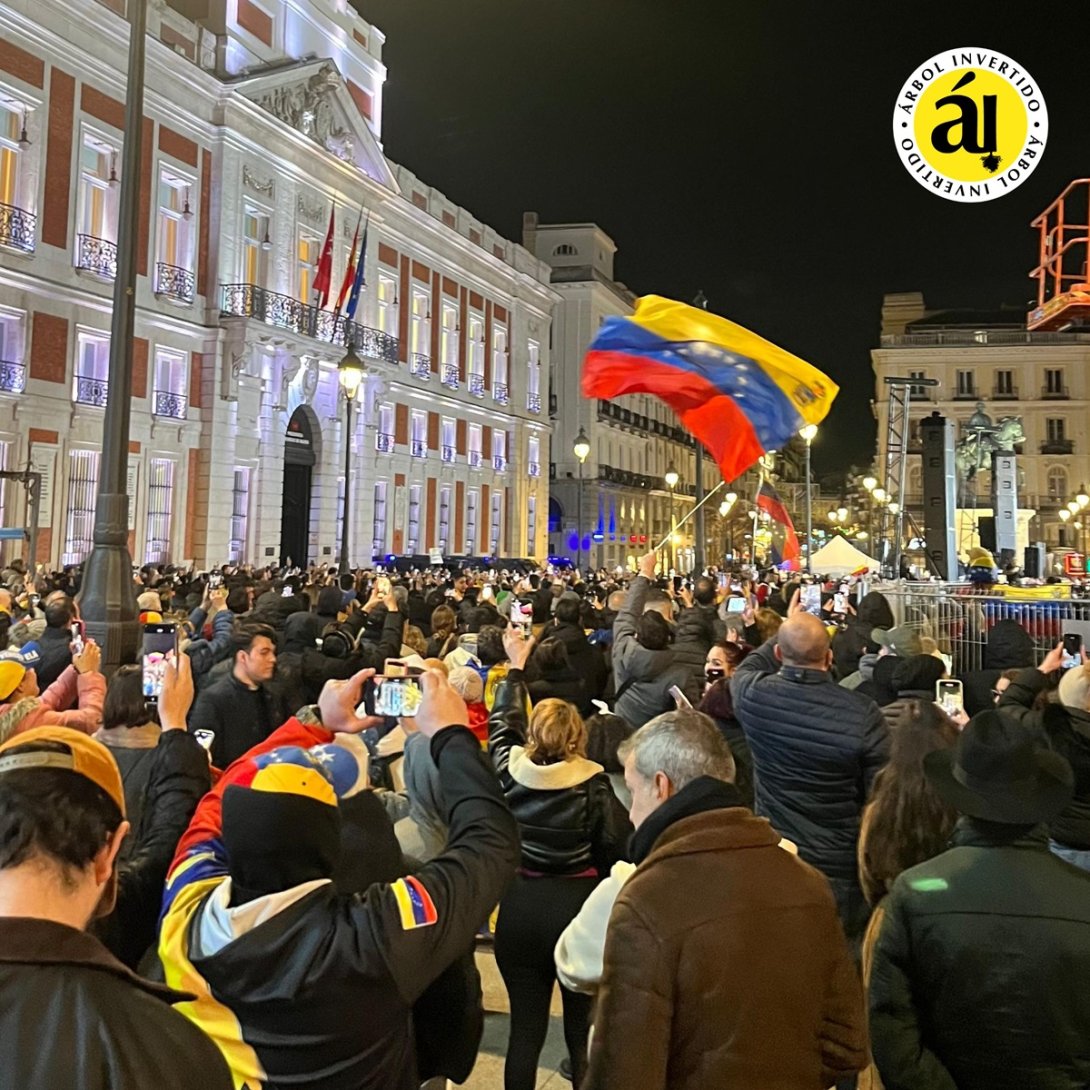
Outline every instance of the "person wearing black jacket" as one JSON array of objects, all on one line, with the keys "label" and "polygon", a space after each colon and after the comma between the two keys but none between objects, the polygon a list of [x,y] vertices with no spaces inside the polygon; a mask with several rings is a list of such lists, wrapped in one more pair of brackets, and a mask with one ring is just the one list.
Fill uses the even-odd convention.
[{"label": "person wearing black jacket", "polygon": [[585,716],[592,714],[594,710],[588,699],[585,681],[574,669],[566,646],[558,637],[551,635],[535,647],[526,668],[527,689],[533,705],[550,698],[563,700],[573,705]]},{"label": "person wearing black jacket", "polygon": [[600,699],[606,689],[608,669],[604,656],[598,648],[591,646],[580,622],[581,602],[577,594],[567,592],[557,601],[552,626],[546,626],[541,635],[540,640],[548,638],[560,640],[565,646],[571,668],[583,680],[585,693],[583,704],[578,704],[583,714],[590,714],[588,701],[592,699]]},{"label": "person wearing black jacket", "polygon": [[76,615],[73,601],[65,596],[58,596],[49,600],[44,609],[46,625],[38,641],[40,661],[36,669],[39,687],[43,691],[53,684],[72,663],[71,644],[71,627]]},{"label": "person wearing black jacket", "polygon": [[[602,766],[585,759],[586,731],[575,709],[556,699],[538,704],[528,725],[525,711],[527,696],[523,673],[533,645],[510,625],[503,639],[511,667],[498,688],[489,722],[489,751],[521,834],[522,858],[517,878],[501,902],[495,937],[495,957],[510,998],[511,1022],[505,1069],[505,1090],[534,1090],[538,1060],[547,1032],[550,1001],[556,974],[553,952],[558,939],[595,886],[621,856],[631,827]],[[565,1040],[572,1066],[574,1086],[578,1086],[585,1072],[591,998],[561,989]]]},{"label": "person wearing black jacket", "polygon": [[970,716],[993,707],[994,700],[992,691],[1000,675],[1007,669],[1034,667],[1036,658],[1033,640],[1024,627],[1012,618],[998,621],[989,631],[983,653],[983,668],[962,674],[964,703],[966,712]]}]

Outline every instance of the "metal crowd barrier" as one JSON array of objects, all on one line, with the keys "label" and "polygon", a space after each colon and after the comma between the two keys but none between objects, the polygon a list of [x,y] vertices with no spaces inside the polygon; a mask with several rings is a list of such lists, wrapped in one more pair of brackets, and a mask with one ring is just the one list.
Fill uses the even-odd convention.
[{"label": "metal crowd barrier", "polygon": [[999,593],[976,594],[969,584],[878,582],[869,585],[867,589],[880,591],[889,601],[897,624],[917,629],[921,635],[934,638],[940,651],[952,657],[954,676],[984,667],[984,652],[989,631],[1001,620],[1014,620],[1031,636],[1039,658],[1060,642],[1065,631],[1082,631],[1086,644],[1090,647],[1090,599],[1070,598],[1070,585],[1023,588],[1010,587]]}]

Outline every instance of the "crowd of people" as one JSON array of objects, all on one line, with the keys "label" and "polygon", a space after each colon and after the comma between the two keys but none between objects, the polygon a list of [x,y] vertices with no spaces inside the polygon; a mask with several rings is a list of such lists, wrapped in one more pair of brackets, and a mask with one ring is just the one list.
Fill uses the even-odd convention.
[{"label": "crowd of people", "polygon": [[[818,611],[792,576],[717,571],[662,578],[652,552],[631,572],[451,570],[338,572],[226,566],[208,573],[149,566],[134,574],[141,620],[149,633],[175,632],[157,700],[149,700],[142,662],[120,665],[109,678],[78,614],[79,571],[28,571],[17,562],[0,573],[0,824],[0,1085],[23,1088],[417,1090],[466,1081],[476,1062],[485,1020],[475,951],[490,943],[511,1007],[503,1090],[533,1090],[558,985],[569,1080],[585,1090],[716,1090],[736,1086],[799,1090],[1076,1090],[1090,1084],[1090,663],[1071,665],[1062,644],[1035,661],[1033,639],[1011,619],[988,626],[985,667],[963,675],[964,710],[935,702],[952,665],[929,635],[897,618],[881,592],[824,584]],[[415,692],[397,715],[383,710],[394,686]]]}]

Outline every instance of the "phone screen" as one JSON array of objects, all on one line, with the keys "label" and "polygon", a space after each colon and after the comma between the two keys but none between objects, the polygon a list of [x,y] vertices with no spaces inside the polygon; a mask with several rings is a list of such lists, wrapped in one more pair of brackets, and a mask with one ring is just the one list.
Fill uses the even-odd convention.
[{"label": "phone screen", "polygon": [[222,572],[212,572],[209,576],[208,585],[210,590],[219,589],[223,584],[224,578]]},{"label": "phone screen", "polygon": [[1078,633],[1065,633],[1063,637],[1063,656],[1061,662],[1062,669],[1066,670],[1082,665],[1082,636]]},{"label": "phone screen", "polygon": [[801,588],[800,599],[801,606],[804,611],[815,616],[821,617],[821,587],[815,583],[809,585],[805,585]]},{"label": "phone screen", "polygon": [[415,716],[419,708],[422,695],[418,680],[410,677],[386,677],[377,680],[374,702],[374,714],[382,716],[401,717]]},{"label": "phone screen", "polygon": [[161,694],[166,665],[173,657],[175,653],[176,626],[172,623],[157,623],[144,626],[144,635],[142,669],[142,688],[144,699],[149,703],[157,703]]},{"label": "phone screen", "polygon": [[746,605],[746,599],[742,597],[732,597],[727,600],[727,614],[739,614],[744,612]]},{"label": "phone screen", "polygon": [[532,633],[533,615],[533,607],[532,602],[519,599],[514,601],[510,611],[510,619],[513,625],[521,629],[524,637],[528,639]]},{"label": "phone screen", "polygon": [[963,689],[961,680],[953,679],[940,679],[936,684],[936,700],[947,714],[953,715],[964,711]]},{"label": "phone screen", "polygon": [[72,623],[70,629],[71,635],[70,646],[70,650],[73,657],[81,654],[84,649],[84,625],[82,621],[77,620]]},{"label": "phone screen", "polygon": [[841,614],[845,613],[847,608],[847,595],[841,591],[834,594],[834,612]]},{"label": "phone screen", "polygon": [[718,586],[720,590],[726,590],[730,583],[730,578],[729,573],[721,573],[718,577]]},{"label": "phone screen", "polygon": [[668,693],[673,699],[677,708],[692,708],[691,703],[682,691],[677,685],[673,685],[668,689]]}]

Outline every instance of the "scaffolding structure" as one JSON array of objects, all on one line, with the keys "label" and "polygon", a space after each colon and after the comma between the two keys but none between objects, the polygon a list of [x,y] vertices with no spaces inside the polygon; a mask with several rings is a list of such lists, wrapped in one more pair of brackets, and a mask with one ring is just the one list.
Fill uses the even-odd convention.
[{"label": "scaffolding structure", "polygon": [[1031,331],[1057,331],[1081,324],[1090,318],[1090,271],[1087,266],[1090,255],[1090,178],[1080,178],[1071,182],[1053,203],[1030,224],[1039,234],[1039,261],[1029,276],[1037,281],[1037,304],[1027,315],[1026,327]]},{"label": "scaffolding structure", "polygon": [[[890,377],[883,379],[889,390],[886,435],[884,479],[883,486],[887,496],[898,504],[893,519],[892,548],[887,567],[895,578],[899,571],[901,554],[903,549],[905,512],[905,491],[907,475],[907,461],[911,436],[910,406],[913,388],[939,385],[937,379],[918,377]],[[882,542],[882,553],[886,553],[886,543]]]}]

